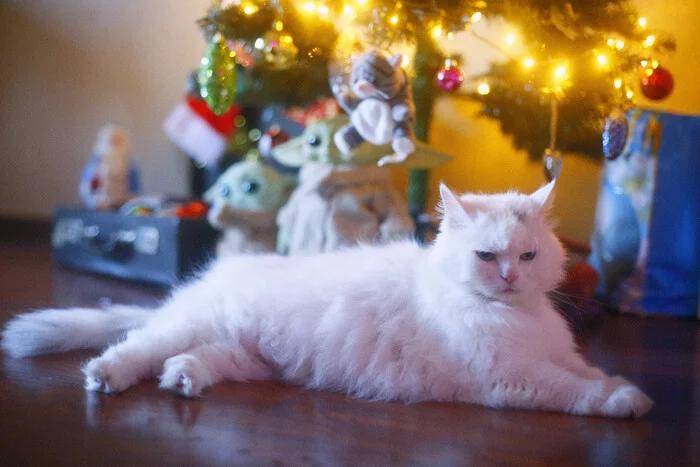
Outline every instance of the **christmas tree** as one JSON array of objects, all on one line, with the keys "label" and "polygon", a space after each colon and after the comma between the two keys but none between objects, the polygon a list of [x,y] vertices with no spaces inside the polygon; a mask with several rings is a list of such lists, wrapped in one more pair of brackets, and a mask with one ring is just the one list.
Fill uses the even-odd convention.
[{"label": "christmas tree", "polygon": [[[527,51],[523,56],[512,55],[507,63],[494,64],[470,96],[484,102],[484,115],[500,120],[504,133],[512,135],[516,147],[527,149],[534,156],[539,156],[544,148],[556,150],[556,133],[566,149],[599,154],[602,120],[613,106],[634,102],[633,82],[645,67],[650,76],[658,66],[655,56],[673,48],[673,41],[662,33],[651,33],[627,0],[536,1],[532,0],[482,1],[443,0],[392,2],[381,0],[325,0],[294,2],[279,0],[224,0],[214,2],[208,14],[197,22],[211,44],[200,73],[202,95],[213,109],[226,109],[232,102],[264,108],[270,105],[305,105],[320,97],[332,95],[331,86],[335,80],[342,80],[351,56],[359,50],[358,43],[387,50],[410,48],[412,56],[404,58],[411,72],[413,93],[416,106],[416,138],[427,141],[434,103],[440,92],[457,90],[462,80],[461,70],[446,60],[439,43],[459,31],[471,31],[472,25],[483,18],[501,17],[517,28]],[[428,175],[426,170],[412,170],[409,177],[409,203],[413,214],[421,212],[425,204]],[[484,39],[485,46],[495,47],[509,55],[507,46],[517,39],[512,33],[503,45]],[[230,74],[235,62],[239,74]]]}]

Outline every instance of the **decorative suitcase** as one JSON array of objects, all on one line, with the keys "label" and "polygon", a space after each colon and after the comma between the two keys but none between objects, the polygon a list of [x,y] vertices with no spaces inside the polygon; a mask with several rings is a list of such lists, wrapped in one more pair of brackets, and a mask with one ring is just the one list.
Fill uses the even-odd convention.
[{"label": "decorative suitcase", "polygon": [[125,279],[171,286],[191,275],[213,258],[218,232],[211,227],[206,219],[185,219],[177,217],[127,216],[112,212],[100,212],[81,209],[59,208],[55,210],[52,238],[54,259],[57,263],[71,268],[105,274]]}]

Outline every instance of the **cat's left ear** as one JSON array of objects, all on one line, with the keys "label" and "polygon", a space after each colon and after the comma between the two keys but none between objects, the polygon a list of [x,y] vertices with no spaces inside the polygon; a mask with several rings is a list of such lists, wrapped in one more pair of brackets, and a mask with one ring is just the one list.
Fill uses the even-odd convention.
[{"label": "cat's left ear", "polygon": [[556,179],[539,188],[539,189],[530,195],[530,198],[534,200],[542,208],[542,212],[546,212],[550,210],[553,204],[554,198],[554,191]]},{"label": "cat's left ear", "polygon": [[395,69],[400,68],[403,59],[403,55],[399,53],[393,55],[387,59],[387,62]]}]

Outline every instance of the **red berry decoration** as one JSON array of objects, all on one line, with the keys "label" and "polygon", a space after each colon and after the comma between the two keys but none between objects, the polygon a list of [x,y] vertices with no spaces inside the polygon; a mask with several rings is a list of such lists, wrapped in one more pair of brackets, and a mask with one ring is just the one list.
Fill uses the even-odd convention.
[{"label": "red berry decoration", "polygon": [[642,94],[649,99],[654,100],[659,100],[663,99],[669,95],[673,88],[673,77],[669,71],[661,67],[657,67],[650,72],[646,71],[640,82]]},{"label": "red berry decoration", "polygon": [[437,79],[438,83],[443,90],[449,92],[456,92],[461,86],[464,79],[463,72],[452,62],[448,60],[442,68],[437,72]]}]

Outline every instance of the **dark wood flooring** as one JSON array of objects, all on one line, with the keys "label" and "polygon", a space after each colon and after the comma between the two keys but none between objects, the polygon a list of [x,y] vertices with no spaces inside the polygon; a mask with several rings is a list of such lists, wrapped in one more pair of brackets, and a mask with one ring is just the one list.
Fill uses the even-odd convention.
[{"label": "dark wood flooring", "polygon": [[[17,360],[0,355],[0,465],[95,465],[453,465],[624,465],[700,465],[700,366],[698,325],[693,321],[649,319],[610,315],[583,342],[585,355],[609,372],[619,373],[641,386],[657,402],[654,410],[644,419],[621,421],[543,413],[488,409],[476,406],[428,403],[408,406],[396,403],[375,403],[350,399],[340,394],[315,392],[269,383],[217,385],[200,400],[186,400],[158,390],[154,382],[148,382],[115,397],[84,392],[79,367],[94,351]],[[0,325],[17,312],[48,306],[96,305],[105,297],[118,302],[156,303],[164,291],[57,268],[51,263],[49,246],[28,234],[21,240],[0,239]]]}]

